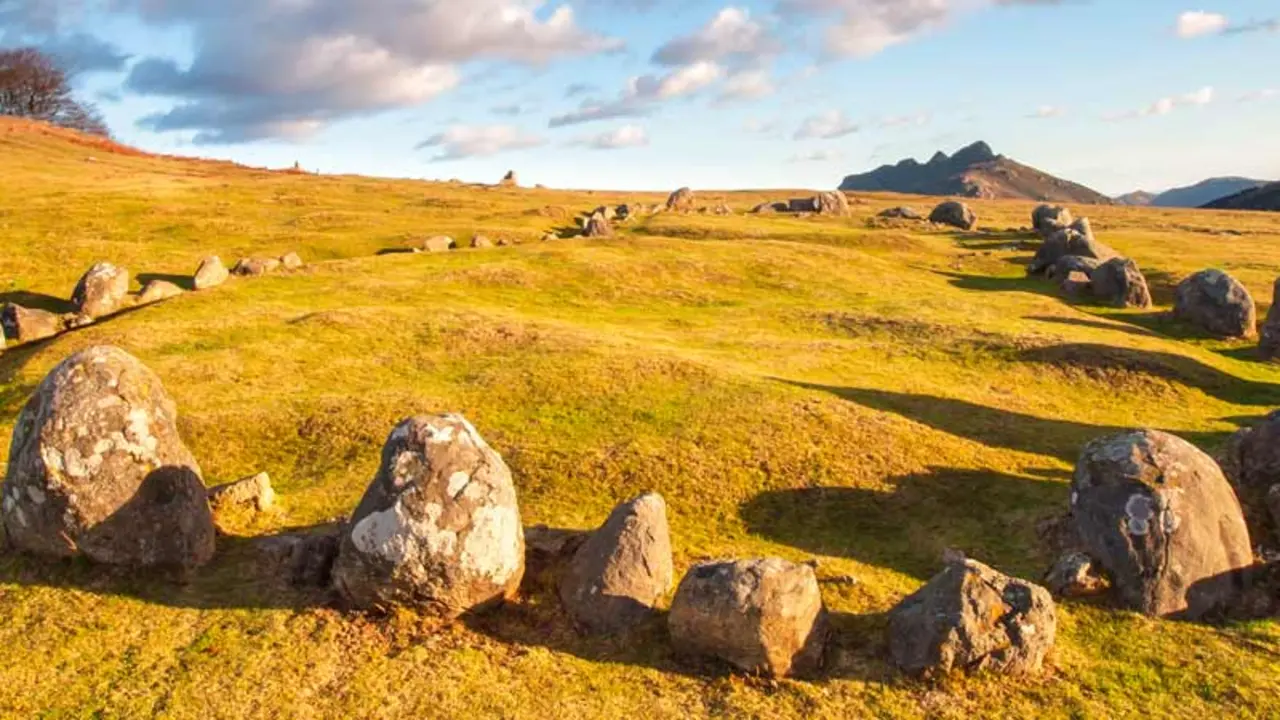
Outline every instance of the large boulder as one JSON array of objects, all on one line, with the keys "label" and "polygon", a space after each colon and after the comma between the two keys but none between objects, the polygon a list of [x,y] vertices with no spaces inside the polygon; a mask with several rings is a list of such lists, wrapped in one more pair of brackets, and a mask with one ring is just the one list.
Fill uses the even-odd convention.
[{"label": "large boulder", "polygon": [[1094,296],[1103,301],[1116,307],[1129,308],[1148,308],[1152,306],[1152,299],[1146,279],[1134,261],[1128,258],[1117,257],[1107,261],[1096,268],[1090,276]]},{"label": "large boulder", "polygon": [[672,193],[666,202],[665,208],[670,211],[685,212],[693,210],[695,206],[696,200],[695,195],[691,189],[687,187],[682,187]]},{"label": "large boulder", "polygon": [[1230,603],[1240,591],[1241,572],[1253,563],[1253,551],[1240,503],[1216,462],[1185,440],[1160,431],[1142,430],[1105,437],[1089,443],[1082,452],[1072,480],[1069,528],[1080,547],[1103,568],[1124,606],[1151,615],[1195,619]]},{"label": "large boulder", "polygon": [[600,212],[596,212],[587,219],[585,225],[583,234],[587,237],[609,237],[613,236],[613,227],[605,215]]},{"label": "large boulder", "polygon": [[202,260],[194,276],[194,289],[199,290],[210,289],[221,285],[226,282],[230,274],[228,270],[218,256],[210,256]]},{"label": "large boulder", "polygon": [[1225,338],[1247,338],[1255,335],[1257,321],[1255,303],[1248,291],[1238,280],[1223,271],[1210,269],[1195,273],[1179,284],[1176,290],[1174,312],[1175,317],[1192,324],[1212,335]]},{"label": "large boulder", "polygon": [[1047,238],[1056,232],[1069,228],[1074,221],[1072,214],[1069,209],[1061,206],[1040,205],[1032,212],[1032,226],[1041,237]]},{"label": "large boulder", "polygon": [[1273,301],[1268,312],[1265,322],[1261,328],[1259,350],[1264,359],[1274,359],[1280,355],[1280,278],[1274,283],[1273,294]]},{"label": "large boulder", "polygon": [[1055,605],[1048,590],[1032,583],[1006,576],[983,564],[972,560],[960,560],[950,564],[922,588],[904,600],[890,612],[889,644],[891,657],[899,668],[911,675],[945,674],[955,670],[973,671],[986,670],[1012,674],[1036,672],[1042,669],[1045,657],[1054,644],[1056,635]]},{"label": "large boulder", "polygon": [[1045,271],[1045,278],[1052,282],[1059,282],[1075,272],[1083,273],[1091,279],[1093,274],[1102,263],[1095,258],[1089,258],[1073,255],[1068,255],[1062,257]]},{"label": "large boulder", "polygon": [[103,262],[94,265],[82,276],[74,290],[72,298],[77,314],[90,318],[98,318],[117,312],[124,304],[129,291],[130,277],[128,271],[111,264]]},{"label": "large boulder", "polygon": [[1280,527],[1271,512],[1268,496],[1275,487],[1280,485],[1280,410],[1271,413],[1256,426],[1243,428],[1230,438],[1220,458],[1222,470],[1232,485],[1241,503],[1252,540],[1256,543],[1272,546],[1280,545]]},{"label": "large boulder", "polygon": [[417,607],[449,618],[492,605],[514,596],[524,573],[524,538],[514,485],[507,465],[465,418],[456,415],[413,417],[397,425],[384,446],[380,468],[350,520],[333,573],[334,585],[352,606],[363,608]]},{"label": "large boulder", "polygon": [[1052,267],[1064,257],[1073,256],[1096,259],[1102,262],[1109,260],[1117,255],[1113,250],[1090,235],[1071,228],[1056,232],[1046,239],[1038,250],[1028,269],[1029,274],[1039,274]]},{"label": "large boulder", "polygon": [[968,231],[973,230],[977,223],[977,217],[975,213],[967,204],[957,201],[947,201],[938,205],[932,212],[929,219],[933,223],[951,226]]},{"label": "large boulder", "polygon": [[674,579],[672,552],[665,503],[661,495],[650,493],[618,506],[601,528],[595,531],[576,553],[560,586],[560,597],[577,626],[591,633],[610,634],[624,630],[648,618],[659,600],[669,592]]},{"label": "large boulder", "polygon": [[4,328],[1,334],[9,340],[19,343],[33,342],[55,336],[64,328],[58,315],[47,311],[28,308],[8,302],[0,311],[0,328]]},{"label": "large boulder", "polygon": [[176,408],[156,374],[120,348],[100,346],[81,351],[64,360],[43,381],[17,419],[9,455],[10,460],[3,491],[3,522],[10,542],[20,550],[57,557],[83,555],[101,563],[132,566],[195,567],[207,562],[214,554],[214,526],[199,466],[178,435]]},{"label": "large boulder", "polygon": [[850,206],[847,198],[842,191],[820,193],[814,200],[814,203],[818,213],[822,215],[831,215],[841,217],[847,217],[850,213]]},{"label": "large boulder", "polygon": [[680,583],[670,609],[669,628],[673,646],[680,654],[720,659],[745,671],[775,677],[810,674],[821,667],[829,631],[827,619],[815,573],[811,567],[775,558],[701,563],[691,568]]}]

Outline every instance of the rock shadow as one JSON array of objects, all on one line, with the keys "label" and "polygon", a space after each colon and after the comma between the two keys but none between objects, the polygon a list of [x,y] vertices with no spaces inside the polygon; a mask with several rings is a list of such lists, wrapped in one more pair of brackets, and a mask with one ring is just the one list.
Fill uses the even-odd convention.
[{"label": "rock shadow", "polygon": [[187,292],[191,292],[196,290],[194,277],[188,275],[153,273],[141,273],[137,275],[137,280],[140,286],[144,287],[149,283],[155,281],[160,281],[172,283]]},{"label": "rock shadow", "polygon": [[1026,316],[1021,319],[1039,322],[1066,325],[1119,332],[1144,337],[1160,337],[1156,332],[1120,322],[1107,322],[1082,318],[1047,316]]},{"label": "rock shadow", "polygon": [[1018,292],[1044,296],[1058,297],[1055,287],[1041,278],[1033,276],[1018,277],[975,275],[934,270],[934,273],[950,279],[950,285],[960,289],[987,292]]},{"label": "rock shadow", "polygon": [[41,293],[26,291],[12,291],[0,293],[0,306],[10,303],[30,309],[37,309],[58,314],[70,313],[75,310],[74,304],[69,300]]}]

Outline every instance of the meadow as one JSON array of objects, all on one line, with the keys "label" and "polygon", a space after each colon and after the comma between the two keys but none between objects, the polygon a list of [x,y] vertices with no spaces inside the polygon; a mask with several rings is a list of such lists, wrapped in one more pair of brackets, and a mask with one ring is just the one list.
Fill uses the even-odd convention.
[{"label": "meadow", "polygon": [[[653,214],[619,226],[616,238],[538,240],[603,203],[662,203],[666,194],[525,189],[268,171],[135,153],[28,124],[0,120],[0,300],[62,311],[80,273],[100,259],[127,267],[136,278],[186,280],[202,258],[301,253],[306,269],[228,284],[115,316],[52,340],[0,352],[0,464],[17,414],[45,373],[76,349],[119,344],[156,371],[179,406],[181,430],[211,485],[267,470],[280,496],[276,512],[224,519],[217,557],[187,583],[0,553],[0,714],[7,717],[766,717],[1274,717],[1280,710],[1280,622],[1186,623],[1148,619],[1095,601],[1061,601],[1058,644],[1043,677],[977,676],[922,682],[901,677],[885,659],[886,611],[938,571],[949,547],[1036,582],[1053,560],[1041,529],[1066,509],[1070,471],[1084,442],[1126,427],[1170,430],[1214,454],[1233,431],[1280,406],[1280,366],[1257,361],[1251,342],[1209,340],[1166,317],[1175,284],[1194,271],[1215,266],[1236,275],[1266,311],[1280,267],[1280,214],[1083,206],[1101,240],[1137,261],[1150,281],[1157,308],[1127,311],[1070,303],[1023,270],[1034,251],[1029,202],[975,201],[980,228],[969,233],[873,217],[900,203],[927,211],[937,199],[855,194],[852,218],[748,216],[748,208],[803,191],[699,192],[700,204],[728,203],[735,216]],[[531,581],[518,601],[486,617],[446,624],[406,613],[385,617],[339,612],[324,594],[290,588],[256,550],[254,538],[332,523],[351,511],[374,473],[384,438],[402,417],[441,411],[464,413],[513,468],[525,525],[592,529],[617,502],[654,489],[668,500],[678,575],[698,559],[771,555],[816,562],[837,633],[821,680],[764,681],[673,656],[661,616],[629,639],[579,638],[548,588]],[[514,240],[515,246],[437,254],[378,254],[441,233],[467,244],[474,233]]]}]

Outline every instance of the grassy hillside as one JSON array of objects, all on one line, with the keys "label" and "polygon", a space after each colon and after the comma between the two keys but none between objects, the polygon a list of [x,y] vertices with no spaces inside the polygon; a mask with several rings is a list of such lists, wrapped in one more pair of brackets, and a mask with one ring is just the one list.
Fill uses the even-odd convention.
[{"label": "grassy hillside", "polygon": [[[24,125],[0,124],[0,299],[56,307],[93,260],[112,260],[139,275],[191,274],[201,256],[298,251],[312,264],[303,272],[241,282],[138,310],[45,343],[0,353],[0,439],[43,374],[77,348],[118,343],[156,370],[179,405],[182,431],[212,485],[266,469],[280,491],[280,511],[232,523],[214,561],[185,586],[85,566],[0,555],[0,715],[11,717],[534,717],[1268,717],[1280,701],[1280,623],[1221,626],[1155,621],[1085,601],[1061,604],[1059,645],[1043,678],[975,677],[928,684],[904,680],[884,661],[885,612],[939,569],[942,550],[950,547],[1032,580],[1049,565],[1036,526],[1066,508],[1069,470],[1083,442],[1118,428],[1149,426],[1174,431],[1213,452],[1236,427],[1280,405],[1280,367],[1255,362],[1249,345],[1201,339],[1157,313],[1070,306],[1023,273],[1030,203],[977,202],[981,231],[969,234],[868,222],[879,208],[926,199],[866,196],[850,220],[660,215],[623,226],[616,240],[534,240],[602,202],[658,202],[659,195],[540,191],[280,173],[115,152]],[[668,498],[678,573],[702,557],[769,555],[820,562],[819,577],[856,576],[859,584],[823,584],[838,632],[826,680],[763,682],[680,661],[670,653],[662,619],[625,642],[577,638],[544,587],[485,619],[448,626],[407,615],[384,619],[337,613],[322,598],[286,588],[252,548],[251,538],[328,522],[351,510],[375,471],[382,441],[400,417],[437,410],[464,412],[513,467],[525,522],[577,529],[596,526],[616,502],[652,488]],[[1235,273],[1265,306],[1280,266],[1280,217],[1259,214],[1110,207],[1087,209],[1101,238],[1142,265],[1163,305],[1180,277],[1210,265]],[[376,255],[379,250],[442,232],[466,240],[475,231],[529,242],[513,247],[435,255]],[[701,193],[739,210],[786,193]]]}]

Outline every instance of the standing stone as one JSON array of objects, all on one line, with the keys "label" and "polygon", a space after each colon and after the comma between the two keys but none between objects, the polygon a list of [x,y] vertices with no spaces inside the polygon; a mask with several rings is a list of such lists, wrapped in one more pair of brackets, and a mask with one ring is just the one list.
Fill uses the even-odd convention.
[{"label": "standing stone", "polygon": [[1116,257],[1102,264],[1091,274],[1092,288],[1094,295],[1101,300],[1114,306],[1124,308],[1151,308],[1152,300],[1147,281],[1135,262],[1128,258]]},{"label": "standing stone", "polygon": [[255,277],[262,276],[276,271],[280,266],[280,261],[273,258],[241,258],[231,270],[231,274],[242,277]]},{"label": "standing stone", "polygon": [[206,290],[222,285],[229,277],[230,273],[218,256],[210,256],[202,260],[194,276],[194,286],[196,290]]},{"label": "standing stone", "polygon": [[1054,602],[1047,589],[1022,580],[1006,576],[983,564],[972,560],[961,560],[951,563],[925,586],[904,600],[890,612],[890,652],[895,665],[910,675],[946,674],[954,670],[974,671],[985,670],[1011,674],[1039,672],[1056,636],[1056,615]]},{"label": "standing stone", "polygon": [[453,238],[446,236],[434,236],[423,241],[421,248],[424,250],[433,253],[448,252],[457,248],[456,242]]},{"label": "standing stone", "polygon": [[58,315],[44,310],[26,308],[12,303],[7,303],[0,311],[0,325],[3,329],[2,335],[8,339],[17,343],[34,342],[56,336],[62,329],[62,322]]},{"label": "standing stone", "polygon": [[511,188],[519,187],[519,182],[517,174],[514,170],[509,170],[499,182],[499,186]]},{"label": "standing stone", "polygon": [[692,190],[687,187],[682,187],[671,194],[666,203],[666,209],[670,211],[685,212],[693,210],[695,205],[696,199]]},{"label": "standing stone", "polygon": [[143,288],[139,296],[138,302],[141,304],[149,304],[173,298],[183,294],[183,289],[171,282],[160,280],[152,280]]},{"label": "standing stone", "polygon": [[129,288],[129,272],[124,269],[104,262],[93,265],[79,281],[73,293],[72,302],[76,309],[77,314],[95,319],[114,313],[122,307],[127,296]]},{"label": "standing stone", "polygon": [[449,618],[514,597],[524,572],[524,539],[514,484],[505,462],[461,415],[417,416],[404,421],[393,431],[384,446],[380,468],[351,519],[333,573],[334,585],[351,605],[361,608],[417,607]]},{"label": "standing stone", "polygon": [[178,435],[176,406],[154,373],[120,348],[100,346],[81,351],[66,359],[45,378],[17,419],[9,455],[10,461],[3,492],[3,521],[10,543],[23,551],[59,557],[84,555],[100,563],[119,565],[193,567],[206,563],[214,553],[214,527],[199,466]]},{"label": "standing stone", "polygon": [[840,217],[847,217],[850,213],[850,206],[847,198],[844,194],[844,192],[825,192],[820,194],[813,200],[819,214],[824,215],[830,215]]},{"label": "standing stone", "polygon": [[647,619],[658,602],[670,589],[674,579],[672,553],[665,503],[661,495],[650,493],[618,506],[602,527],[597,530],[576,553],[566,576],[560,586],[560,596],[567,610],[579,627],[590,633],[611,634],[625,630]]},{"label": "standing stone", "polygon": [[958,201],[947,201],[940,204],[932,211],[929,220],[934,223],[955,227],[963,230],[970,231],[976,227],[977,217],[973,210],[966,204]]},{"label": "standing stone", "polygon": [[1242,338],[1253,337],[1256,333],[1256,308],[1253,300],[1246,288],[1233,277],[1219,270],[1211,269],[1196,273],[1180,283],[1176,290],[1174,312],[1175,317],[1192,324],[1212,335],[1225,338]]},{"label": "standing stone", "polygon": [[1261,354],[1264,359],[1274,359],[1280,355],[1280,278],[1275,283],[1273,290],[1273,301],[1261,330],[1261,338],[1259,348]]},{"label": "standing stone", "polygon": [[1040,205],[1032,212],[1032,226],[1041,237],[1046,238],[1061,230],[1071,227],[1074,219],[1069,209],[1061,206]]},{"label": "standing stone", "polygon": [[297,270],[303,268],[305,264],[299,255],[295,252],[291,252],[279,258],[281,266],[286,270]]},{"label": "standing stone", "polygon": [[1232,601],[1239,591],[1240,572],[1253,563],[1253,551],[1239,501],[1216,462],[1180,437],[1144,429],[1102,438],[1086,445],[1072,478],[1070,528],[1082,549],[1104,569],[1124,605],[1149,615],[1196,619]]},{"label": "standing stone", "polygon": [[670,636],[676,651],[686,655],[716,658],[727,662],[744,671],[774,677],[810,674],[821,667],[828,633],[827,619],[815,573],[811,567],[775,558],[750,560],[711,562],[696,565],[690,569],[678,587],[669,615]]},{"label": "standing stone", "polygon": [[1280,484],[1280,411],[1274,411],[1254,427],[1243,428],[1230,438],[1220,460],[1223,471],[1240,501],[1252,541],[1270,546],[1280,543],[1280,526],[1272,515],[1267,497],[1274,485]]}]

